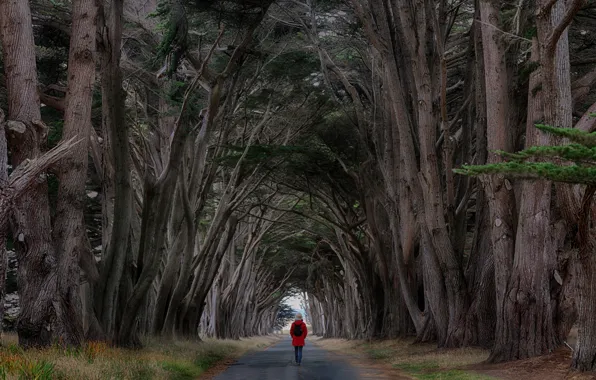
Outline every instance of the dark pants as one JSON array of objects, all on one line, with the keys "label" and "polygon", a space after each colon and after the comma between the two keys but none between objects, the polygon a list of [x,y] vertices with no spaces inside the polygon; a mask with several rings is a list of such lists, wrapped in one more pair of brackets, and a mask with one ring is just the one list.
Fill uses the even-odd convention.
[{"label": "dark pants", "polygon": [[301,346],[295,346],[295,359],[297,363],[301,363],[302,357],[302,353],[303,347]]}]

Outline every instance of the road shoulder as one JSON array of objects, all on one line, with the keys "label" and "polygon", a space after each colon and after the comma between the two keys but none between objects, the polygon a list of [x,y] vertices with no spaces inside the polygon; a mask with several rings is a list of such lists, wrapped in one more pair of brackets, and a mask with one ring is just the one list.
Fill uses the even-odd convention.
[{"label": "road shoulder", "polygon": [[228,356],[217,362],[206,371],[200,375],[200,379],[211,380],[228,369],[232,365],[241,357],[255,352],[264,351],[283,340],[283,336],[274,334],[265,336],[246,338],[242,339],[235,345],[240,348]]}]

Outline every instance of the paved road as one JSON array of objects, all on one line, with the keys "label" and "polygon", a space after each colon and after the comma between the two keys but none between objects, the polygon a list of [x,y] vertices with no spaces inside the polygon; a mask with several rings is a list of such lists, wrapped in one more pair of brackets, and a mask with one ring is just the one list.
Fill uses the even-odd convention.
[{"label": "paved road", "polygon": [[355,368],[335,354],[331,353],[313,345],[307,341],[307,346],[304,347],[302,365],[297,367],[294,363],[294,352],[290,339],[287,338],[263,351],[245,355],[232,365],[224,372],[214,378],[214,380],[342,380],[380,379],[368,371],[364,376],[360,370]]}]

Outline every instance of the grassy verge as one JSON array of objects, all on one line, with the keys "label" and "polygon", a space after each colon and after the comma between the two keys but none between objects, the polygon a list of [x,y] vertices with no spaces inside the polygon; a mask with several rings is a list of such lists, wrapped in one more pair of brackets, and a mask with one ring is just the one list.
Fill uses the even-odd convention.
[{"label": "grassy verge", "polygon": [[207,340],[201,343],[186,341],[166,343],[151,339],[147,340],[142,350],[129,350],[113,348],[99,342],[90,342],[80,349],[64,349],[57,347],[40,350],[31,350],[23,351],[16,343],[16,338],[8,336],[3,338],[3,345],[0,349],[0,379],[34,379],[38,380],[69,379],[93,380],[108,379],[136,380],[157,379],[186,380],[199,378],[206,370],[227,359],[234,359],[249,351],[263,348],[278,340],[278,337],[259,337],[237,341],[225,341]]},{"label": "grassy verge", "polygon": [[488,357],[488,352],[484,350],[467,348],[450,350],[437,350],[435,345],[425,344],[412,345],[412,340],[408,339],[392,340],[373,342],[339,340],[335,339],[322,339],[317,341],[317,345],[330,350],[345,353],[354,353],[363,355],[374,361],[386,364],[391,367],[400,369],[402,373],[413,379],[426,380],[488,380],[494,378],[464,370],[466,366],[482,362]]}]

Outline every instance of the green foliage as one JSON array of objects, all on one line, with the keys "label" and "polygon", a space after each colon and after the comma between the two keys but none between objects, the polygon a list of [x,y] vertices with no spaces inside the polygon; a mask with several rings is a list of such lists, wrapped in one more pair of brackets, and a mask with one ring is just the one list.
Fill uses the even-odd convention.
[{"label": "green foliage", "polygon": [[17,344],[13,343],[10,343],[6,348],[7,352],[14,355],[21,355],[25,352],[23,348]]},{"label": "green foliage", "polygon": [[596,132],[590,133],[576,129],[572,128],[559,128],[541,124],[537,124],[536,127],[541,130],[545,132],[550,133],[557,136],[567,138],[572,141],[586,146],[590,148],[596,147]]},{"label": "green foliage", "polygon": [[[567,138],[573,142],[562,146],[539,146],[530,148],[514,154],[502,152],[498,153],[513,161],[501,163],[472,166],[464,166],[460,169],[455,170],[456,173],[474,176],[486,174],[501,174],[512,177],[530,179],[546,179],[557,182],[596,185],[596,134],[568,128],[558,128],[545,125],[537,125],[536,127],[545,132],[561,137]],[[543,159],[547,158],[551,162],[526,162],[534,158]],[[569,163],[563,165],[562,161]]]},{"label": "green foliage", "polygon": [[525,31],[524,36],[527,39],[531,39],[537,35],[537,28],[534,26],[532,26]]},{"label": "green foliage", "polygon": [[163,0],[159,2],[156,12],[152,16],[159,18],[162,22],[161,26],[164,31],[164,35],[158,47],[154,62],[154,67],[159,65],[166,57],[168,58],[166,74],[171,77],[176,70],[187,48],[188,28],[188,22],[185,7],[181,0],[175,0],[165,1]]},{"label": "green foliage", "polygon": [[56,375],[54,367],[54,364],[43,360],[38,360],[40,361],[28,362],[29,361],[22,362],[19,372],[18,378],[24,380],[52,380],[56,379]]},{"label": "green foliage", "polygon": [[301,51],[291,51],[280,55],[268,65],[266,74],[269,78],[267,79],[285,78],[290,81],[294,82],[298,82],[303,80],[313,73],[319,71],[320,65],[317,57],[310,53]]},{"label": "green foliage", "polygon": [[[284,162],[283,171],[287,175],[315,176],[327,173],[334,167],[335,161],[324,145],[313,141],[308,141],[308,145],[254,145],[249,147],[243,163],[248,168],[253,167],[258,164],[279,163],[280,160]],[[229,150],[228,154],[217,159],[220,164],[230,166],[234,166],[242,156],[247,148],[243,146],[226,145]],[[268,168],[267,164],[264,168]]]},{"label": "green foliage", "polygon": [[353,61],[360,58],[359,54],[357,49],[351,47],[347,47],[338,53],[336,56],[337,59],[342,61],[349,62]]},{"label": "green foliage", "polygon": [[282,328],[294,319],[295,311],[291,306],[284,302],[282,302],[276,318],[274,327],[278,328]]},{"label": "green foliage", "polygon": [[555,182],[559,182],[575,184],[585,184],[596,185],[596,167],[584,167],[576,165],[562,166],[551,163],[530,163],[508,162],[503,163],[474,166],[464,166],[455,173],[474,176],[485,174],[503,174],[512,177],[527,179],[547,179]]}]

